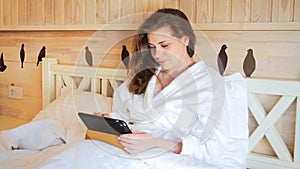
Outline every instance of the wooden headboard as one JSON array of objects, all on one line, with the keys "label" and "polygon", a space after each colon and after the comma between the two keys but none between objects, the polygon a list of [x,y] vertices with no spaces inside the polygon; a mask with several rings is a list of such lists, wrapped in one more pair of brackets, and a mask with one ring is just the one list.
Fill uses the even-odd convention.
[{"label": "wooden headboard", "polygon": [[[109,96],[109,87],[113,90],[119,86],[127,77],[127,71],[124,69],[100,68],[95,67],[77,66],[58,64],[58,60],[55,58],[43,58],[42,75],[42,106],[43,108],[53,101],[56,97],[60,96],[62,88],[64,87],[72,89],[85,90],[101,94],[105,96]],[[81,79],[78,85],[75,80],[77,78]]]},{"label": "wooden headboard", "polygon": [[[278,168],[282,169],[291,168],[300,168],[300,82],[298,81],[267,79],[246,78],[246,85],[248,92],[248,103],[249,111],[253,116],[258,125],[250,134],[249,143],[249,154],[247,160],[249,168],[262,169],[271,168],[275,169]],[[108,95],[108,88],[110,87],[114,89],[119,86],[121,82],[127,78],[127,71],[123,69],[100,68],[79,66],[59,65],[57,59],[51,58],[45,58],[43,61],[42,76],[42,80],[43,108],[60,95],[62,87],[75,88],[81,90],[88,90],[92,92],[96,92],[106,96]],[[295,104],[296,108],[294,114],[296,114],[294,134],[294,144],[292,148],[288,148],[281,135],[274,126],[281,118],[283,114],[287,111],[291,104]],[[280,97],[279,101],[268,111],[265,110],[257,96],[257,94],[272,95],[276,95]],[[255,153],[251,150],[265,137],[267,139],[275,153],[275,155],[266,155],[262,153]],[[74,81],[74,77],[78,77],[82,79],[79,84]]]},{"label": "wooden headboard", "polygon": [[[275,169],[300,168],[300,82],[298,81],[271,79],[262,79],[246,78],[246,85],[248,93],[248,103],[249,111],[253,116],[258,125],[250,135],[249,142],[249,149],[248,162],[249,168],[262,169],[270,168]],[[283,116],[288,111],[294,111],[290,114],[295,114],[295,120],[290,122],[292,124],[285,124],[291,126],[295,126],[293,129],[285,127],[289,130],[294,130],[294,145],[288,147],[283,138],[281,133],[279,133],[277,128],[275,128],[275,124],[281,120],[282,120]],[[275,154],[273,156],[255,153],[251,152],[255,147],[263,138],[264,136],[268,141]],[[257,99],[259,94],[279,97],[278,101],[267,110],[262,106],[262,100]],[[287,110],[294,104],[295,109],[291,110]]]}]

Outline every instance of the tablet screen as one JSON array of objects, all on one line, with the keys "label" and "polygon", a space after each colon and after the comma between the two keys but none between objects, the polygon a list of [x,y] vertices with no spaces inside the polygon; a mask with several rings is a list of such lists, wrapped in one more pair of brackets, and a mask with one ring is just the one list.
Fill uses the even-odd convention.
[{"label": "tablet screen", "polygon": [[89,130],[93,130],[95,131],[102,132],[115,135],[126,134],[131,133],[131,132],[126,122],[122,120],[110,118],[83,113],[79,112],[78,114],[81,119],[86,126]]}]

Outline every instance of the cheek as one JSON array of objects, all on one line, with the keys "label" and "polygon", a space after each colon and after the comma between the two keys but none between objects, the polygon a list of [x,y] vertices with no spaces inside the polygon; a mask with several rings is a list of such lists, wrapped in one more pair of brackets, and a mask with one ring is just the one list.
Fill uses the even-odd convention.
[{"label": "cheek", "polygon": [[186,51],[186,47],[183,45],[178,45],[174,46],[170,51],[170,53],[173,57],[177,57],[178,59],[184,56],[184,54]]}]

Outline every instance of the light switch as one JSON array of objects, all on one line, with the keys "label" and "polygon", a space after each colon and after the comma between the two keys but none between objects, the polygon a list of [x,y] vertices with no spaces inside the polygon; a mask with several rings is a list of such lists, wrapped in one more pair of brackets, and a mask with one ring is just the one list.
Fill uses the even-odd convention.
[{"label": "light switch", "polygon": [[8,89],[9,95],[8,93],[9,98],[19,99],[23,99],[23,94],[22,87],[11,86],[10,85]]}]

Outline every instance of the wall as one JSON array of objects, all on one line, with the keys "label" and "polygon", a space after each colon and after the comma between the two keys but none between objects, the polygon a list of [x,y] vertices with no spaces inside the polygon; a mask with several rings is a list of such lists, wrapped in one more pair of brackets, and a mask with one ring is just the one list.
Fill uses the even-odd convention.
[{"label": "wall", "polygon": [[[298,50],[300,45],[300,0],[172,0],[35,0],[0,0],[0,50],[4,55],[5,63],[8,67],[5,72],[0,72],[0,113],[30,120],[41,108],[41,65],[36,67],[37,55],[42,46],[46,46],[46,57],[52,57],[59,58],[59,62],[68,64],[87,65],[84,59],[84,48],[88,45],[94,56],[94,66],[115,67],[120,66],[120,59],[121,45],[126,44],[130,50],[131,37],[142,21],[152,12],[158,8],[167,7],[179,8],[185,12],[193,23],[194,28],[198,37],[197,52],[204,61],[209,65],[216,69],[216,56],[221,45],[225,43],[228,47],[229,63],[225,74],[230,74],[237,71],[242,73],[242,63],[247,49],[252,48],[257,62],[257,68],[252,77],[274,78],[300,80],[300,69],[299,64],[300,58]],[[290,107],[290,112],[285,115],[283,120],[276,123],[282,134],[286,135],[285,140],[289,146],[293,145],[293,126],[287,125],[294,120],[294,107]],[[8,86],[12,83],[23,88],[24,96],[22,100],[8,98]],[[25,46],[26,55],[24,69],[20,68],[19,50],[23,42]],[[273,153],[269,147],[268,142],[264,141],[258,147],[259,151],[263,151],[267,154]],[[279,99],[275,97],[265,100],[267,110]],[[251,125],[255,126],[255,120],[252,119]]]},{"label": "wall", "polygon": [[[132,24],[139,23],[144,19],[146,15],[139,16],[126,19],[126,17],[136,13],[141,13],[152,12],[158,8],[167,7],[180,8],[186,13],[193,23],[224,23],[257,22],[300,22],[300,0],[294,0],[212,0],[138,0],[8,0],[0,0],[0,26],[4,26],[4,28],[9,27],[13,29],[20,29],[20,26],[43,26],[41,27],[53,26],[84,25],[105,24],[115,22],[121,24],[128,23]],[[123,16],[124,19],[120,20]]]},{"label": "wall", "polygon": [[[123,44],[130,46],[130,39],[127,43],[122,43],[125,34],[129,34],[129,31],[97,31],[99,32],[91,31],[37,31],[39,32],[29,31],[24,32],[18,31],[12,32],[0,32],[0,50],[4,55],[4,61],[7,66],[6,70],[0,74],[0,94],[1,99],[0,108],[1,114],[7,114],[29,119],[41,109],[41,68],[42,64],[36,67],[39,52],[43,46],[46,46],[46,57],[59,58],[59,63],[82,65],[87,66],[84,56],[86,46],[88,46],[94,57],[93,60],[94,66],[109,67],[116,67],[120,62],[119,53],[121,49],[121,44],[117,45],[118,41]],[[8,98],[8,86],[13,83],[16,86],[23,87],[23,100],[12,99]],[[24,66],[22,69],[19,53],[22,43],[25,43],[25,61]]]}]

